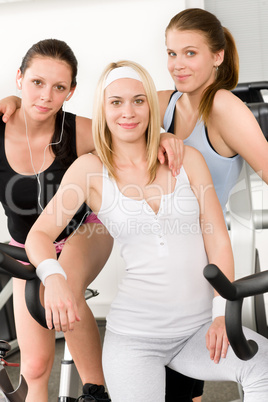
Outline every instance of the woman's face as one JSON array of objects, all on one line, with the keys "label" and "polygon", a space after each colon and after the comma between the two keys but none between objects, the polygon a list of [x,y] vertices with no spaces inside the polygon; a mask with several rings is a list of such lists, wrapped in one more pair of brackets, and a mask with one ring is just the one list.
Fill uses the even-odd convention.
[{"label": "woman's face", "polygon": [[215,80],[215,67],[221,64],[223,55],[223,51],[216,54],[212,53],[209,48],[206,39],[204,35],[198,31],[183,31],[172,29],[174,30],[168,30],[166,36],[166,42],[168,57],[168,69],[175,83],[177,90],[187,93],[200,93]]},{"label": "woman's face", "polygon": [[113,142],[117,140],[125,142],[135,142],[140,139],[145,140],[145,135],[149,122],[149,105],[142,82],[129,78],[122,78],[113,82],[105,89],[104,104],[105,115],[107,124],[112,134]]},{"label": "woman's face", "polygon": [[43,121],[50,117],[55,115],[62,106],[66,98],[69,100],[75,88],[71,89],[72,73],[70,66],[65,61],[40,56],[34,57],[29,66],[22,76],[19,70],[17,74],[17,79],[21,79],[22,102],[25,112],[33,119],[39,121]]}]

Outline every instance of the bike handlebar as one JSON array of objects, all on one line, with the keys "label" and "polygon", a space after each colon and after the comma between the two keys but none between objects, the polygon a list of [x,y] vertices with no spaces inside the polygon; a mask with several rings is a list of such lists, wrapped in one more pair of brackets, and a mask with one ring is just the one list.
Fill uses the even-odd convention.
[{"label": "bike handlebar", "polygon": [[[32,316],[39,324],[45,328],[47,328],[46,320],[45,315],[45,310],[41,303],[39,296],[40,292],[40,285],[41,283],[39,279],[36,275],[35,268],[31,263],[30,265],[25,249],[18,247],[9,245],[4,243],[0,243],[0,264],[1,268],[8,272],[12,276],[17,278],[26,280],[25,295],[26,304],[29,311]],[[25,265],[18,261],[17,260],[28,262],[29,264]]]},{"label": "bike handlebar", "polygon": [[204,276],[220,295],[226,299],[226,315],[225,313],[226,330],[229,341],[237,357],[243,360],[249,360],[258,352],[258,346],[256,342],[252,340],[247,340],[244,335],[242,327],[242,310],[243,298],[264,293],[268,291],[268,271],[265,271],[251,275],[235,281],[232,284],[228,279],[216,265],[212,264],[208,264],[204,269]]},{"label": "bike handlebar", "polygon": [[[215,264],[208,264],[204,269],[204,276],[221,296],[227,299],[225,316],[227,336],[235,354],[242,360],[249,360],[258,352],[258,346],[255,341],[246,339],[243,332],[242,325],[242,306],[244,298],[264,293],[268,291],[268,271],[264,271],[259,273],[242,278],[231,283]],[[45,314],[45,310],[41,303],[39,296],[40,292],[40,281],[35,272],[35,268],[32,264],[26,265],[16,260],[29,262],[25,249],[3,243],[0,243],[0,267],[14,277],[26,280],[25,294],[26,304],[29,311],[33,318],[42,326],[47,329]]]}]

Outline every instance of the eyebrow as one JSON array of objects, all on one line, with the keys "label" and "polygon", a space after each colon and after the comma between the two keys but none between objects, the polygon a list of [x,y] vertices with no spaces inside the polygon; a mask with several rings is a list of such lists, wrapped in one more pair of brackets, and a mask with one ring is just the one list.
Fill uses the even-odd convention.
[{"label": "eyebrow", "polygon": [[[140,94],[136,95],[132,98],[137,98],[143,96],[143,97],[147,97],[146,94]],[[107,98],[109,99],[114,98],[119,99],[123,98],[122,97],[114,95],[111,96]]]},{"label": "eyebrow", "polygon": [[[32,80],[33,79],[47,80],[45,79],[47,78],[37,75],[39,74],[33,74]],[[63,80],[61,81],[55,82],[58,84],[63,84],[67,85],[68,84],[67,81]]]},{"label": "eyebrow", "polygon": [[[181,49],[184,50],[188,48],[193,48],[198,49],[198,47],[193,45],[188,45],[183,48]],[[173,51],[173,49],[169,48],[167,48],[167,51]]]}]

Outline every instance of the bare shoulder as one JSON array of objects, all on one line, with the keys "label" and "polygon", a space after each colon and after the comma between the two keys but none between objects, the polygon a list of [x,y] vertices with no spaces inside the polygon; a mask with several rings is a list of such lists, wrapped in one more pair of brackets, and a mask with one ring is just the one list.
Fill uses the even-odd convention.
[{"label": "bare shoulder", "polygon": [[237,153],[240,153],[236,146],[234,147],[233,141],[240,139],[241,132],[243,134],[258,130],[258,124],[253,114],[245,103],[235,95],[229,91],[222,89],[216,92],[208,123],[212,129],[216,129],[226,143]]},{"label": "bare shoulder", "polygon": [[87,153],[78,157],[74,162],[73,165],[74,165],[76,169],[82,169],[88,172],[95,172],[97,173],[102,172],[103,167],[102,163],[97,155],[91,153]]},{"label": "bare shoulder", "polygon": [[185,150],[184,154],[183,165],[188,177],[191,184],[200,183],[207,183],[212,181],[210,173],[205,160],[202,154],[196,149],[190,146],[185,146]]},{"label": "bare shoulder", "polygon": [[201,163],[205,163],[204,157],[203,156],[200,151],[191,146],[185,145],[184,148],[184,154],[183,165],[193,165]]},{"label": "bare shoulder", "polygon": [[76,119],[76,128],[77,146],[77,150],[78,156],[82,155],[86,153],[91,152],[95,149],[92,134],[92,120],[88,118],[79,116],[77,116]]},{"label": "bare shoulder", "polygon": [[214,114],[221,116],[225,114],[228,115],[233,112],[241,111],[245,111],[248,112],[248,108],[247,107],[242,100],[232,93],[231,91],[223,89],[221,89],[216,92],[213,103],[212,112]]},{"label": "bare shoulder", "polygon": [[171,95],[174,91],[172,90],[161,90],[163,91],[158,91],[157,94],[158,94],[159,102],[162,102],[166,104],[168,103]]}]

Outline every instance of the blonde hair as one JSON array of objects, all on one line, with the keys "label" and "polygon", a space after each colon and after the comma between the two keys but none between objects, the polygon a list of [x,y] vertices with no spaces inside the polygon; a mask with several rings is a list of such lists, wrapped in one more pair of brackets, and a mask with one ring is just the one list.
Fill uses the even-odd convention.
[{"label": "blonde hair", "polygon": [[239,58],[235,42],[233,37],[229,30],[221,25],[221,23],[214,14],[199,8],[191,8],[182,11],[173,17],[170,21],[166,29],[166,35],[169,30],[178,30],[182,31],[186,30],[197,31],[203,34],[212,53],[216,53],[224,49],[224,59],[222,63],[217,69],[215,81],[205,89],[199,107],[199,118],[202,118],[206,124],[212,107],[215,94],[220,89],[232,90],[238,84],[239,70]]},{"label": "blonde hair", "polygon": [[110,72],[115,69],[121,67],[130,67],[136,71],[139,75],[143,84],[149,107],[149,122],[146,134],[147,158],[148,163],[149,183],[151,183],[155,178],[158,162],[157,156],[158,152],[160,136],[160,116],[158,100],[156,89],[153,80],[147,71],[140,65],[134,62],[126,60],[110,63],[104,70],[99,80],[96,90],[94,102],[92,129],[96,152],[107,169],[110,176],[116,179],[116,173],[113,158],[112,135],[107,125],[104,109],[104,88],[106,79]]}]

